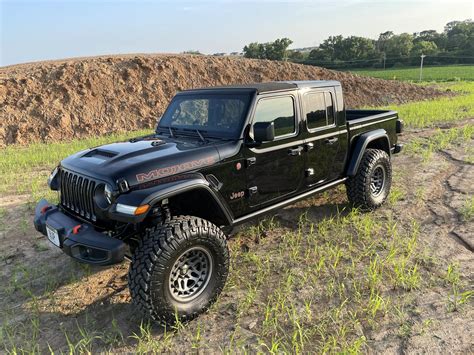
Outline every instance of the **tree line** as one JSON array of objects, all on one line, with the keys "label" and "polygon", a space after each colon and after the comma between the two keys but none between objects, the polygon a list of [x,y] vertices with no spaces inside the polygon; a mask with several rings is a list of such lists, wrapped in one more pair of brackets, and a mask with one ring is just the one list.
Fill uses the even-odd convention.
[{"label": "tree line", "polygon": [[342,35],[332,36],[326,39],[317,47],[310,51],[288,50],[288,48],[293,42],[288,38],[277,39],[276,41],[267,43],[251,43],[243,48],[244,56],[248,58],[279,60],[286,60],[329,67],[387,67],[419,64],[421,54],[428,56],[425,60],[427,64],[455,64],[474,63],[474,24],[471,19],[463,21],[452,21],[446,24],[443,32],[439,33],[435,30],[426,30],[412,34],[406,33],[396,34],[391,31],[382,32],[377,39],[354,36],[343,37]]}]

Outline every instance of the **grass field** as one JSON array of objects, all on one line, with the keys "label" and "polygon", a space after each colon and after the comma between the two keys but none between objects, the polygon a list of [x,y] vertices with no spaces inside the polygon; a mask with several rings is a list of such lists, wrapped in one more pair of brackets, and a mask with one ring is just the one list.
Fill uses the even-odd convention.
[{"label": "grass field", "polygon": [[[78,265],[49,245],[32,227],[32,208],[39,197],[58,198],[46,187],[47,176],[60,159],[81,149],[148,133],[144,131],[72,141],[67,143],[33,144],[27,147],[11,146],[0,150],[0,198],[8,203],[0,209],[0,237],[3,243],[0,253],[3,286],[0,290],[0,352],[17,353],[175,352],[274,353],[306,353],[419,352],[424,349],[447,350],[441,346],[430,348],[432,342],[469,345],[474,294],[471,274],[465,268],[472,264],[471,255],[450,239],[444,230],[472,226],[474,202],[471,194],[461,191],[458,196],[447,187],[450,176],[466,180],[469,192],[470,179],[454,174],[464,161],[472,165],[474,129],[471,123],[456,127],[457,122],[474,116],[474,82],[440,83],[441,88],[462,94],[436,100],[387,107],[398,110],[408,127],[416,127],[421,134],[408,132],[405,152],[394,159],[394,182],[389,200],[384,207],[373,213],[362,214],[348,205],[343,187],[300,202],[271,217],[245,228],[229,242],[231,250],[231,273],[222,295],[210,311],[188,324],[178,324],[170,329],[159,328],[142,319],[131,305],[126,288],[126,264],[109,269]],[[456,149],[459,154],[450,166],[444,159],[441,151]],[[466,327],[456,328],[457,321]],[[454,189],[462,189],[461,182]]]},{"label": "grass field", "polygon": [[[454,66],[438,66],[434,67],[426,66],[423,69],[423,81],[435,81],[439,82],[452,81],[474,81],[474,65],[461,65],[457,66],[453,65]],[[392,68],[384,70],[380,69],[375,70],[365,69],[361,69],[351,70],[351,71],[361,75],[374,77],[391,80],[419,81],[420,73],[420,68],[411,67],[409,68]]]},{"label": "grass field", "polygon": [[[429,100],[418,102],[412,102],[400,105],[391,105],[380,108],[384,109],[390,109],[398,111],[400,119],[401,117],[407,126],[416,128],[433,127],[450,123],[467,118],[474,117],[474,81],[472,82],[442,83],[435,85],[441,90],[449,90],[456,94],[456,95],[435,100]],[[422,85],[434,85],[425,83]]]}]

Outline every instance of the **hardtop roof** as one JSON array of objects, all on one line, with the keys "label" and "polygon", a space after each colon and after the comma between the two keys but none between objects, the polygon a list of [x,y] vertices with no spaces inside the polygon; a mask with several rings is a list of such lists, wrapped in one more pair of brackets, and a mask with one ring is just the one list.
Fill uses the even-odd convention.
[{"label": "hardtop roof", "polygon": [[312,88],[334,86],[340,86],[340,82],[332,80],[310,80],[306,81],[280,81],[260,83],[230,85],[199,88],[182,91],[184,93],[199,91],[209,91],[232,90],[241,90],[252,91],[260,93],[291,90],[305,88]]}]

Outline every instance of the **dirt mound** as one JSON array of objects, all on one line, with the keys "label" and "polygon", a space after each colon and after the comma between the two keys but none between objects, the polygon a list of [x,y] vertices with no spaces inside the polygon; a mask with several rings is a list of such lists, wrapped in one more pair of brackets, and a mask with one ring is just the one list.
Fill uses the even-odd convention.
[{"label": "dirt mound", "polygon": [[67,140],[73,138],[153,127],[171,98],[176,92],[184,89],[215,85],[283,80],[334,79],[342,82],[348,107],[405,102],[411,100],[421,100],[440,95],[436,90],[398,82],[387,81],[314,67],[274,61],[176,55],[131,55],[84,58],[26,64],[0,68],[0,146],[17,143],[21,144],[37,141]]}]

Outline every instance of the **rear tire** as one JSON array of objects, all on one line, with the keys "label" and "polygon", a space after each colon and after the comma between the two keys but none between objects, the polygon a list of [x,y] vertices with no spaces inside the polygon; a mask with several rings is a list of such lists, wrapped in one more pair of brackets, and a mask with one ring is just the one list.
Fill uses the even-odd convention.
[{"label": "rear tire", "polygon": [[184,322],[189,321],[207,309],[217,298],[225,285],[229,268],[229,253],[226,242],[226,237],[220,229],[210,222],[197,217],[187,216],[181,216],[173,218],[163,225],[157,226],[145,232],[133,255],[128,278],[130,291],[133,303],[147,316],[156,321],[163,324],[173,324],[178,320]]},{"label": "rear tire", "polygon": [[358,168],[357,174],[347,180],[346,185],[347,195],[350,203],[363,210],[373,210],[381,206],[387,198],[390,192],[392,177],[392,169],[389,155],[384,150],[374,149],[367,149],[364,154]]}]

